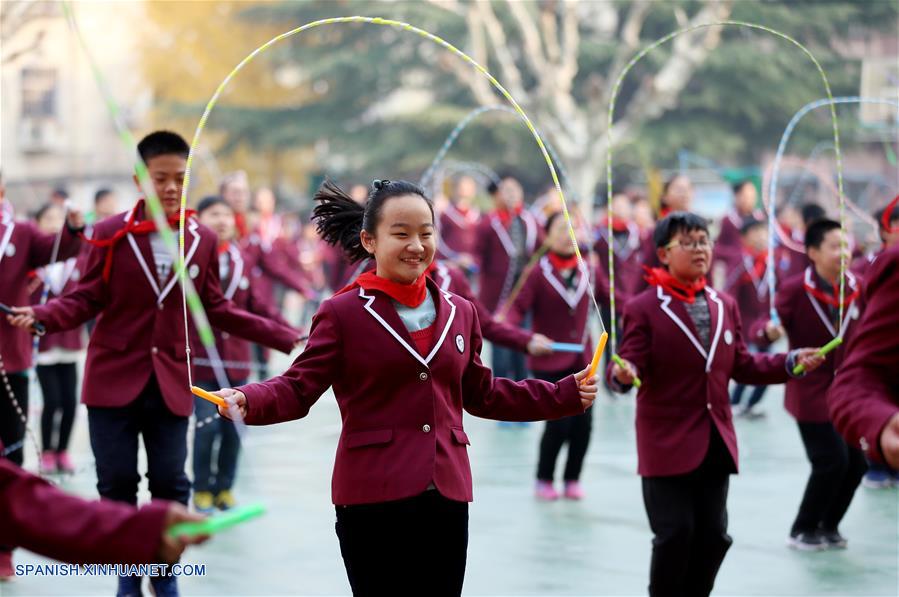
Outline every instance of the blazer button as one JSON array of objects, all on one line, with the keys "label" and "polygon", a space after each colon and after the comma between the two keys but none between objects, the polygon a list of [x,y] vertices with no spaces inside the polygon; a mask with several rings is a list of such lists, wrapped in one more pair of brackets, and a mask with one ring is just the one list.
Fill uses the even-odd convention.
[{"label": "blazer button", "polygon": [[156,354],[158,354],[158,348],[154,346],[151,349],[151,353],[155,355]]},{"label": "blazer button", "polygon": [[225,340],[229,339],[230,338],[230,334],[226,332],[222,332],[221,335],[222,339]]},{"label": "blazer button", "polygon": [[158,309],[161,310],[165,309],[164,308],[164,305],[161,303],[158,304]]},{"label": "blazer button", "polygon": [[711,403],[707,403],[707,408],[710,412],[712,409],[712,405]]},{"label": "blazer button", "polygon": [[425,372],[421,372],[419,376],[420,380],[424,381],[428,380],[428,374]]},{"label": "blazer button", "polygon": [[431,429],[430,425],[426,424],[424,426],[423,424],[422,430],[424,433],[428,433],[432,430]]}]

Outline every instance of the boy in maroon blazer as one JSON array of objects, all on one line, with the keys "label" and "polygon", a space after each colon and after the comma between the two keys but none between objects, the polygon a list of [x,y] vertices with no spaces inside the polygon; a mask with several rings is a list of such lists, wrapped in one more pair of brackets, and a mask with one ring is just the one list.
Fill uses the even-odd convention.
[{"label": "boy in maroon blazer", "polygon": [[[138,436],[142,434],[147,454],[149,489],[154,497],[187,503],[191,487],[184,468],[188,419],[193,410],[193,397],[189,390],[181,291],[174,270],[174,256],[167,251],[141,199],[132,209],[96,224],[87,269],[75,291],[41,306],[20,308],[11,323],[27,328],[38,320],[51,332],[68,329],[102,313],[90,338],[81,399],[88,407],[89,432],[96,463],[99,494],[105,498],[135,504],[140,476],[138,470]],[[197,290],[212,326],[289,353],[294,344],[279,337],[280,324],[238,309],[222,295],[218,272],[217,237],[190,216],[185,225],[185,267]],[[160,130],[147,136],[137,145],[170,225],[178,226],[180,199],[189,146],[175,133]],[[121,576],[119,590],[127,594],[139,590],[140,578]],[[175,577],[151,578],[157,591],[176,590]]]},{"label": "boy in maroon blazer", "polygon": [[673,212],[658,223],[653,235],[661,267],[650,270],[647,279],[651,286],[632,300],[624,310],[624,337],[619,352],[625,365],[612,364],[607,372],[611,383],[618,391],[627,391],[638,375],[643,383],[638,391],[636,424],[638,459],[646,510],[654,536],[649,588],[650,595],[710,595],[718,569],[732,541],[727,532],[726,500],[730,475],[737,472],[737,445],[728,396],[729,380],[755,385],[785,383],[794,364],[801,363],[810,371],[822,362],[812,348],[771,355],[749,353],[744,342],[740,317],[735,301],[705,284],[712,253],[706,220],[689,212]]},{"label": "boy in maroon blazer", "polygon": [[[231,491],[236,474],[240,443],[239,434],[230,421],[216,417],[215,405],[198,397],[195,400],[195,412],[198,423],[195,431],[193,449],[194,505],[199,512],[210,512],[217,508],[227,510],[235,504]],[[198,204],[197,215],[199,222],[217,234],[219,243],[217,250],[219,274],[223,296],[240,308],[280,324],[276,336],[277,341],[290,343],[302,333],[292,328],[289,324],[258,289],[249,270],[247,260],[235,241],[234,211],[222,197],[212,196],[205,198]],[[232,338],[229,333],[214,328],[217,353],[223,362],[226,375],[230,385],[242,385],[248,382],[251,364],[251,345],[240,338]],[[211,391],[220,387],[205,348],[196,336],[193,341],[197,365],[194,375],[195,385]],[[216,467],[212,466],[213,447],[218,439]]]},{"label": "boy in maroon blazer", "polygon": [[[482,215],[478,228],[474,252],[479,268],[479,298],[486,308],[495,314],[509,296],[530,258],[542,241],[542,231],[531,213],[524,208],[523,190],[519,182],[511,176],[505,176],[498,185],[492,182],[488,190],[494,200],[495,209],[489,213]],[[523,355],[505,348],[494,346],[492,358],[495,375],[516,379],[524,379],[527,375]]]},{"label": "boy in maroon blazer", "polygon": [[746,179],[740,181],[733,185],[734,202],[733,208],[722,218],[717,239],[715,243],[713,261],[721,263],[728,267],[738,264],[741,260],[743,244],[741,231],[744,225],[749,221],[764,219],[764,215],[757,207],[757,190],[752,180]]},{"label": "boy in maroon blazer", "polygon": [[[785,394],[785,409],[796,419],[811,471],[799,509],[790,531],[788,545],[795,549],[810,551],[847,547],[846,539],[839,533],[838,526],[849,506],[866,468],[862,452],[853,445],[847,445],[833,427],[825,398],[845,353],[845,346],[836,349],[819,369],[800,379],[791,379],[787,384]],[[766,334],[759,334],[760,342],[773,341],[785,333],[791,346],[823,345],[837,336],[845,336],[860,315],[857,300],[860,288],[852,272],[846,272],[843,320],[839,320],[839,289],[841,234],[839,222],[823,219],[812,223],[806,230],[805,241],[808,258],[812,264],[802,274],[787,281],[778,289],[775,304],[782,328],[763,321],[758,322],[755,328],[766,327]]]},{"label": "boy in maroon blazer", "polygon": [[865,310],[846,347],[846,356],[828,392],[827,401],[834,425],[850,446],[857,446],[870,461],[887,465],[895,470],[899,469],[899,353],[899,245],[885,251],[874,260],[863,285]]},{"label": "boy in maroon blazer", "polygon": [[[724,291],[736,300],[740,313],[742,325],[747,332],[746,343],[751,352],[767,352],[767,342],[763,345],[755,340],[749,332],[759,319],[767,319],[770,302],[767,277],[767,257],[768,237],[767,224],[764,220],[751,218],[742,225],[739,233],[740,243],[738,259],[730,264],[724,286]],[[753,410],[764,396],[767,386],[763,385],[752,387],[737,382],[731,394],[731,403],[735,410],[735,414],[754,420],[764,415]],[[744,406],[741,398],[748,388],[752,393]]]}]

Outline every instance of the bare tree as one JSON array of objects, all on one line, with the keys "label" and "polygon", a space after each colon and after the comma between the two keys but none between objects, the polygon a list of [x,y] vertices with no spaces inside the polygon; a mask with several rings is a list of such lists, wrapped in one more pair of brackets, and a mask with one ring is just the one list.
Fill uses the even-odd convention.
[{"label": "bare tree", "polygon": [[44,18],[57,16],[60,10],[56,2],[43,2],[32,0],[1,0],[0,5],[0,49],[0,63],[5,64],[10,63],[27,54],[39,49],[46,32],[43,28],[37,29],[26,38],[17,38],[16,34],[23,30],[25,26]]},{"label": "bare tree", "polygon": [[[589,214],[596,185],[604,178],[607,150],[607,112],[614,82],[631,57],[647,42],[640,36],[650,8],[662,6],[647,0],[634,1],[619,15],[612,3],[569,0],[540,0],[536,2],[504,0],[505,12],[498,14],[490,0],[468,2],[432,0],[433,4],[464,17],[469,31],[469,49],[475,59],[485,65],[491,55],[499,66],[499,79],[547,134],[565,162],[584,208]],[[679,97],[698,68],[720,41],[720,27],[709,27],[679,36],[672,42],[670,54],[658,72],[640,82],[640,86],[627,105],[618,105],[612,136],[617,146],[627,141],[639,124],[659,116],[677,106]],[[578,66],[581,30],[604,37],[618,46],[607,72],[582,77],[581,89],[575,89]],[[731,12],[732,0],[704,0],[698,10],[690,17],[679,6],[672,9],[680,26],[684,27],[727,19]],[[482,77],[475,77],[470,69],[453,61],[446,61],[457,78],[467,85],[478,102],[483,105],[495,104],[501,99]],[[510,23],[514,24],[515,42],[509,41]]]}]

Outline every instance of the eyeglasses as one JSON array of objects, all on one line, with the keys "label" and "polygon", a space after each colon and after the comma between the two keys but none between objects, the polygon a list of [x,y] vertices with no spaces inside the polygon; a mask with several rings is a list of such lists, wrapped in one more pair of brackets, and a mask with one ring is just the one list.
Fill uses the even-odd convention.
[{"label": "eyeglasses", "polygon": [[700,239],[687,242],[682,240],[673,241],[667,244],[664,248],[669,249],[679,246],[685,251],[706,250],[711,248],[711,244],[708,238],[702,238]]}]

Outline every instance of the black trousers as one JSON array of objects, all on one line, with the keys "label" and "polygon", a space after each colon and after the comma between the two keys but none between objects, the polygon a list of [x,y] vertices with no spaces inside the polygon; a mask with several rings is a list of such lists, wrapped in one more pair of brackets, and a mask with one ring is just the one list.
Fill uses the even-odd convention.
[{"label": "black trousers", "polygon": [[[16,446],[25,439],[25,425],[14,406],[7,389],[3,386],[0,390],[0,440],[5,447],[0,454],[6,449],[12,448],[5,457],[20,467],[23,463],[24,451],[24,445]],[[14,396],[26,418],[28,413],[28,379],[27,372],[18,372],[8,373],[7,377]]]},{"label": "black trousers", "polygon": [[664,477],[643,477],[642,484],[644,503],[654,537],[650,571],[649,596],[654,597],[694,597],[707,596],[711,593],[718,570],[732,542],[727,532],[728,519],[726,505],[730,474],[736,469],[726,447],[713,425],[709,448],[705,458],[698,468],[687,474]]},{"label": "black trousers", "polygon": [[91,445],[96,460],[97,488],[101,497],[136,505],[140,476],[138,470],[138,436],[142,434],[147,456],[149,489],[153,498],[171,500],[187,504],[190,492],[190,482],[185,471],[188,418],[173,415],[166,406],[155,378],[152,375],[147,385],[133,402],[123,407],[89,407],[88,416]]},{"label": "black trousers", "polygon": [[[568,451],[567,460],[563,475],[564,481],[575,481],[579,480],[590,439],[592,427],[592,409],[588,409],[585,413],[560,419],[547,421],[540,444],[537,472],[537,480],[553,482],[557,458],[564,444],[568,442]],[[555,372],[532,372],[535,378],[552,382],[556,382],[565,377],[578,371],[578,370]]]},{"label": "black trousers", "polygon": [[336,507],[337,518],[336,530],[349,581],[355,597],[382,596],[411,596],[456,597],[461,595],[466,565],[468,537],[468,504],[447,499],[433,489],[417,496],[402,500],[372,504]]},{"label": "black trousers", "polygon": [[848,446],[830,422],[818,423],[807,423],[799,422],[798,426],[808,459],[812,468],[799,509],[790,534],[820,530],[835,531],[849,507],[855,492],[867,468],[862,451]]},{"label": "black trousers", "polygon": [[[76,411],[77,401],[76,394],[77,378],[76,363],[61,363],[52,365],[37,365],[36,370],[41,387],[44,401],[44,405],[41,417],[41,428],[43,449],[51,451],[63,451],[67,449]],[[57,415],[59,415],[58,436],[54,439],[54,433]]]}]

